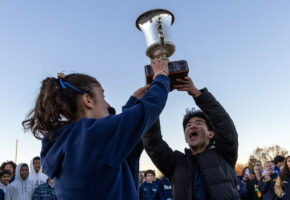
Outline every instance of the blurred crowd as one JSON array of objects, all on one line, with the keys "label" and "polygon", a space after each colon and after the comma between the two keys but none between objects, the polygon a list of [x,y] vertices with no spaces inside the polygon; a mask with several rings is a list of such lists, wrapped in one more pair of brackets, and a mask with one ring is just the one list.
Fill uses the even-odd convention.
[{"label": "blurred crowd", "polygon": [[[263,166],[261,161],[257,161],[252,169],[248,167],[244,167],[242,174],[237,175],[237,189],[242,200],[277,200],[281,199],[286,200],[290,200],[290,187],[289,183],[290,179],[290,156],[284,157],[279,155],[272,161],[266,161]],[[0,200],[55,200],[56,198],[54,190],[53,180],[47,177],[41,167],[40,161],[40,157],[34,157],[31,161],[30,166],[24,162],[17,165],[12,161],[3,162],[1,166],[0,179]],[[139,172],[139,200],[173,200],[172,191],[172,186],[170,180],[164,176],[157,178],[154,170],[149,169],[149,170]]]}]

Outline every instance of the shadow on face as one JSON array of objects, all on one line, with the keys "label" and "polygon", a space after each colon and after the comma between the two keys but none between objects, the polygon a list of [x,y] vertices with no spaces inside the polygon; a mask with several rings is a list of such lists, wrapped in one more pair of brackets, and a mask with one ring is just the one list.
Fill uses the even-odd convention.
[{"label": "shadow on face", "polygon": [[24,165],[20,168],[20,175],[23,180],[24,180],[28,177],[29,171],[29,170],[28,166]]}]

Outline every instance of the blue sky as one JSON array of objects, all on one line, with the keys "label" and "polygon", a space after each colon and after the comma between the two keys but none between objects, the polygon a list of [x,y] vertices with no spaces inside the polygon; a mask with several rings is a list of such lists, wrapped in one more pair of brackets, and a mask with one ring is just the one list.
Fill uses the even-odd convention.
[{"label": "blue sky", "polygon": [[[74,72],[87,73],[97,78],[103,86],[107,100],[119,113],[122,106],[133,92],[145,84],[144,67],[149,61],[145,54],[146,46],[143,33],[136,29],[135,20],[142,13],[150,9],[161,8],[170,10],[175,16],[175,22],[172,27],[172,37],[177,49],[171,60],[187,59],[190,69],[189,74],[198,88],[207,87],[226,109],[233,119],[239,134],[239,157],[238,162],[245,163],[256,146],[268,146],[276,143],[290,151],[290,105],[290,79],[290,2],[286,0],[245,0],[241,1],[225,0],[213,1],[205,0],[183,1],[101,1],[83,0],[19,1],[0,1],[0,64],[2,75],[0,80],[1,98],[0,111],[1,132],[0,161],[14,160],[16,139],[19,140],[18,162],[29,162],[32,157],[40,153],[41,144],[28,132],[24,134],[21,123],[33,105],[42,80],[48,76],[55,76],[59,72],[69,73]],[[185,93],[175,91],[170,93],[166,107],[161,116],[161,124],[164,138],[172,148],[182,151],[186,147],[182,127],[182,119],[186,108],[196,107],[192,99]],[[141,169],[152,168],[151,163],[146,155],[142,155]]]}]

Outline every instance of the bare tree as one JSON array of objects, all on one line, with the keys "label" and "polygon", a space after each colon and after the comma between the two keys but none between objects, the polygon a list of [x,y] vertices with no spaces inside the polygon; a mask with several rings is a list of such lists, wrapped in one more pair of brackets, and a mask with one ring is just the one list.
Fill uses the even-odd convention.
[{"label": "bare tree", "polygon": [[254,166],[257,160],[253,155],[251,155],[248,162],[248,166],[250,169],[254,169]]},{"label": "bare tree", "polygon": [[252,155],[250,156],[248,164],[249,164],[249,168],[253,169],[254,165],[256,161],[261,161],[263,165],[264,165],[266,161],[270,161],[274,160],[274,159],[277,155],[281,155],[285,157],[288,153],[288,151],[287,150],[282,148],[278,145],[272,145],[272,146],[261,148],[262,147],[258,147],[254,150]]}]

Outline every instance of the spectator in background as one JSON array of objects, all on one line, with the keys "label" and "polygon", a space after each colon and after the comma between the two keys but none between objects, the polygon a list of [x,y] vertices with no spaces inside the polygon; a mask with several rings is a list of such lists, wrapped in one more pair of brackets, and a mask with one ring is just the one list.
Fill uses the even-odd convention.
[{"label": "spectator in background", "polygon": [[162,176],[160,180],[157,184],[162,196],[163,196],[164,200],[173,200],[172,193],[172,187],[171,183],[168,178],[167,178],[164,176]]},{"label": "spectator in background", "polygon": [[254,180],[255,178],[255,174],[253,170],[249,170],[249,179],[247,180],[251,181],[249,180]]},{"label": "spectator in background", "polygon": [[281,172],[280,176],[278,176],[277,181],[274,187],[276,195],[284,200],[289,200],[290,198],[290,156],[289,156],[285,159],[284,163],[283,168]]},{"label": "spectator in background", "polygon": [[2,171],[1,170],[0,177],[0,188],[4,193],[5,195],[6,191],[6,190],[8,186],[9,182],[11,178],[11,174],[10,171],[6,170]]},{"label": "spectator in background", "polygon": [[155,172],[152,170],[147,170],[144,175],[145,177],[145,181],[141,186],[139,189],[139,199],[142,200],[163,200],[163,198],[157,184],[156,184],[152,181],[154,181]]},{"label": "spectator in background", "polygon": [[40,161],[40,157],[36,156],[38,157],[35,157],[31,160],[30,167],[29,179],[33,182],[35,188],[40,185],[46,183],[48,178],[43,172],[42,174],[42,170]]},{"label": "spectator in background", "polygon": [[248,191],[247,190],[247,189],[245,185],[239,178],[238,176],[237,178],[237,189],[239,192],[240,197],[242,200],[246,200]]},{"label": "spectator in background", "polygon": [[158,185],[158,184],[160,180],[161,179],[157,178],[155,173],[154,172],[153,182]]},{"label": "spectator in background", "polygon": [[248,181],[249,179],[249,177],[250,173],[249,175],[250,170],[249,167],[245,167],[243,170],[242,175],[241,176],[237,176],[246,186]]},{"label": "spectator in background", "polygon": [[11,178],[11,175],[10,171],[6,170],[1,171],[3,170],[1,170],[0,177],[0,200],[4,200],[7,187]]},{"label": "spectator in background", "polygon": [[33,183],[28,179],[29,171],[28,165],[25,163],[21,163],[16,167],[15,180],[13,183],[9,184],[7,188],[5,196],[5,200],[31,200],[34,187]]},{"label": "spectator in background", "polygon": [[275,200],[279,198],[275,195],[274,189],[274,186],[276,182],[278,174],[277,173],[273,173],[273,170],[272,165],[270,161],[267,161],[265,164],[266,175],[265,173],[264,177],[263,175],[259,181],[259,190],[262,194],[263,200]]},{"label": "spectator in background", "polygon": [[140,173],[139,171],[138,178],[139,187],[143,184],[144,180],[144,177],[141,171]]},{"label": "spectator in background", "polygon": [[56,200],[56,196],[54,190],[53,184],[53,180],[51,179],[47,179],[47,182],[36,187],[36,188],[33,194],[32,200]]},{"label": "spectator in background", "polygon": [[256,161],[255,165],[256,167],[256,165],[261,166],[262,170],[262,176],[266,174],[267,173],[265,169],[264,169],[261,161]]},{"label": "spectator in background", "polygon": [[1,167],[1,171],[6,170],[11,171],[9,172],[13,175],[12,176],[9,183],[12,183],[13,182],[15,178],[15,174],[16,164],[12,161],[9,161],[2,163]]},{"label": "spectator in background", "polygon": [[274,160],[274,165],[275,163],[274,169],[277,174],[280,175],[280,170],[281,166],[283,166],[285,158],[286,157],[284,157],[280,155],[279,155],[275,157]]},{"label": "spectator in background", "polygon": [[250,171],[250,173],[249,180],[247,184],[248,195],[248,199],[251,200],[262,200],[262,195],[258,188],[258,184],[260,179],[261,179],[262,175],[262,168],[260,164],[254,166],[254,177],[255,178],[251,179],[252,176]]}]

